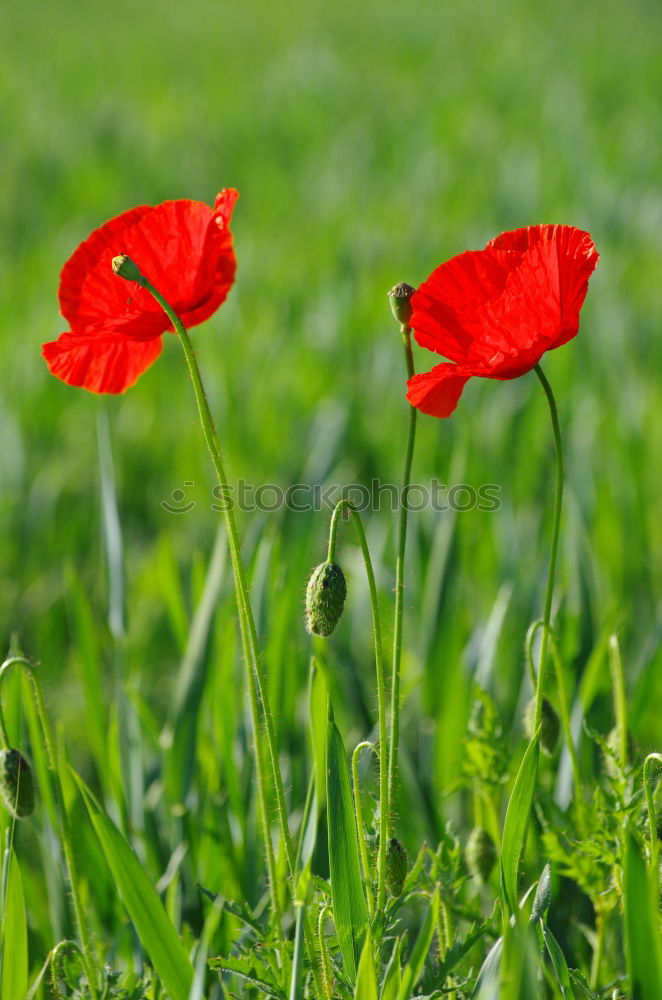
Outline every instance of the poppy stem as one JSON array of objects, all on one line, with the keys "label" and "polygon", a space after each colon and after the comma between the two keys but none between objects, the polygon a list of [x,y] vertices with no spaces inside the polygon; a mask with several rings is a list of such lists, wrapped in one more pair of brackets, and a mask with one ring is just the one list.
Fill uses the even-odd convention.
[{"label": "poppy stem", "polygon": [[[33,665],[28,659],[19,655],[11,655],[0,667],[0,688],[12,668],[17,667],[30,682],[37,716],[42,731],[43,743],[49,770],[53,773],[53,783],[55,811],[59,827],[59,834],[64,856],[76,927],[81,947],[80,952],[81,963],[88,982],[88,987],[91,997],[96,1000],[99,987],[91,944],[90,932],[85,918],[78,887],[69,819],[65,803],[61,781],[57,751],[38,678]],[[6,739],[6,726],[2,718],[2,732]]]},{"label": "poppy stem", "polygon": [[[410,404],[409,411],[409,428],[406,448],[399,516],[398,543],[396,562],[396,580],[391,692],[391,721],[389,745],[388,780],[389,825],[391,837],[393,835],[395,812],[395,785],[396,779],[399,736],[400,698],[400,669],[402,648],[404,585],[404,570],[407,532],[408,506],[408,498],[415,441],[417,418],[417,409]],[[413,354],[411,344],[411,327],[404,322],[400,328],[403,341],[408,380],[414,376]]]},{"label": "poppy stem", "polygon": [[547,583],[543,610],[542,627],[543,628],[538,665],[535,696],[535,710],[533,732],[536,732],[541,722],[542,714],[544,679],[549,650],[552,606],[556,571],[564,482],[564,467],[562,443],[557,405],[551,386],[538,363],[534,369],[541,383],[547,398],[552,425],[556,454],[556,483],[550,557]]},{"label": "poppy stem", "polygon": [[[288,823],[283,783],[277,755],[275,729],[261,662],[257,632],[250,602],[248,587],[233,510],[230,504],[225,504],[224,514],[233,570],[243,650],[247,676],[257,767],[259,805],[265,846],[271,903],[279,933],[282,937],[281,913],[275,857],[269,825],[266,766],[262,744],[262,730],[260,724],[260,710],[261,706],[280,829],[290,877],[290,886],[293,900],[296,888],[296,854]],[[166,300],[146,278],[142,277],[141,284],[158,302],[172,323],[181,343],[193,385],[203,434],[223,495],[228,495],[228,483],[219,442],[195,355],[188,333],[178,316]],[[321,982],[314,949],[314,941],[307,917],[304,915],[304,934],[316,989],[321,995]]]},{"label": "poppy stem", "polygon": [[[373,637],[375,656],[376,682],[378,706],[379,743],[377,752],[379,767],[379,795],[380,811],[379,826],[380,830],[377,866],[377,912],[383,911],[386,898],[386,853],[389,836],[388,827],[390,812],[389,804],[386,711],[386,693],[384,675],[381,620],[377,592],[373,567],[365,533],[359,513],[349,500],[341,499],[336,506],[332,516],[329,538],[329,561],[334,561],[337,526],[343,511],[348,510],[352,515],[365,566],[369,589],[373,621]],[[359,842],[363,837],[363,828],[360,800],[360,793],[357,786],[355,793],[357,804],[357,823],[359,823]],[[371,892],[367,882],[368,899],[370,904]],[[371,745],[363,743],[360,747]]]}]

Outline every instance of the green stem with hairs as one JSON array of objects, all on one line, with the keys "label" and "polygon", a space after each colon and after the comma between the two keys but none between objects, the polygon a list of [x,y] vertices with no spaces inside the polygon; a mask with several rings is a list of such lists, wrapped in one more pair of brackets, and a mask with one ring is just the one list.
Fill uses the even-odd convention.
[{"label": "green stem with hairs", "polygon": [[[260,749],[261,737],[259,710],[261,705],[267,746],[270,762],[281,836],[283,842],[290,879],[290,891],[294,900],[296,880],[296,853],[288,822],[283,783],[277,755],[275,729],[259,652],[259,644],[233,510],[230,504],[224,504],[224,513],[234,577],[249,691],[258,771],[258,791],[263,819],[265,846],[267,853],[271,899],[275,914],[280,913],[273,849],[268,828],[268,811],[265,768]],[[138,281],[158,302],[170,320],[179,337],[192,382],[204,438],[217,476],[222,495],[228,495],[228,483],[218,439],[194,351],[187,330],[163,295],[142,275]],[[315,963],[314,941],[307,919],[304,919],[304,932],[316,988],[321,989],[318,970]]]},{"label": "green stem with hairs", "polygon": [[653,871],[657,871],[659,849],[657,827],[657,820],[653,792],[651,786],[651,769],[654,763],[662,767],[662,755],[658,753],[654,752],[646,757],[643,769],[643,782],[646,799],[649,824],[649,830],[651,845],[650,866]]},{"label": "green stem with hairs", "polygon": [[549,566],[542,621],[543,632],[541,642],[535,692],[535,710],[533,732],[537,731],[541,721],[545,672],[547,663],[550,640],[550,629],[559,540],[564,483],[564,466],[561,434],[556,401],[551,387],[539,364],[534,369],[543,387],[549,407],[556,452],[556,479],[552,535]]},{"label": "green stem with hairs", "polygon": [[[400,671],[402,647],[404,592],[404,574],[408,510],[408,498],[415,441],[417,418],[417,409],[410,404],[409,411],[409,424],[404,466],[399,518],[396,566],[395,603],[391,690],[391,717],[388,776],[389,827],[392,836],[395,822],[395,787],[397,772],[400,708]],[[408,380],[414,376],[414,366],[411,342],[411,327],[403,323],[400,327],[403,342]]]},{"label": "green stem with hairs", "polygon": [[352,773],[355,811],[359,849],[364,875],[369,914],[372,920],[375,914],[375,904],[371,885],[372,881],[367,847],[365,837],[365,828],[358,770],[358,759],[362,750],[369,747],[374,752],[374,745],[368,741],[363,741],[356,746],[352,755]]},{"label": "green stem with hairs", "polygon": [[343,511],[347,510],[352,516],[363,558],[367,576],[372,610],[376,679],[378,707],[379,747],[378,751],[380,802],[380,830],[377,869],[377,910],[382,911],[385,905],[386,893],[386,855],[388,839],[388,827],[390,812],[390,802],[388,780],[388,746],[386,716],[386,693],[384,673],[381,620],[374,572],[364,529],[359,513],[348,499],[338,501],[333,513],[329,532],[328,561],[333,562],[335,558],[337,527]]},{"label": "green stem with hairs", "polygon": [[612,683],[614,710],[618,738],[617,753],[619,766],[623,771],[628,765],[628,747],[627,708],[624,676],[617,635],[610,635],[609,640],[609,659]]},{"label": "green stem with hairs", "polygon": [[[40,685],[32,663],[22,656],[10,656],[0,667],[0,691],[9,671],[16,666],[29,680],[40,725],[49,769],[53,772],[54,801],[59,825],[59,834],[64,856],[75,921],[81,947],[81,960],[92,998],[96,1000],[99,988],[93,956],[89,929],[86,922],[78,888],[71,833],[60,777],[57,749],[50,726]],[[10,745],[0,698],[0,730],[6,745]]]}]

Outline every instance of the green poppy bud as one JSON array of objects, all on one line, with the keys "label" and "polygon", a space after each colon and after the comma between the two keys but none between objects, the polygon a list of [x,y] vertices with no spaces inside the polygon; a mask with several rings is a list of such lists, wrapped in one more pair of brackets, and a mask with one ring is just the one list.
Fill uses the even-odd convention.
[{"label": "green poppy bud", "polygon": [[22,818],[31,814],[34,809],[34,786],[31,768],[20,752],[14,749],[2,749],[0,753],[0,795],[9,813],[16,818]]},{"label": "green poppy bud", "polygon": [[385,863],[385,879],[387,888],[391,896],[396,897],[400,896],[402,892],[407,873],[407,854],[405,849],[401,843],[395,838],[391,838],[388,842]]},{"label": "green poppy bud", "polygon": [[465,860],[470,874],[481,882],[486,882],[495,864],[497,853],[495,844],[491,836],[484,828],[474,827],[470,834],[465,847]]},{"label": "green poppy bud", "polygon": [[314,569],[307,586],[305,608],[307,630],[312,634],[325,637],[329,636],[334,630],[342,614],[346,595],[346,584],[344,575],[339,565],[335,563],[325,562]]},{"label": "green poppy bud", "polygon": [[136,264],[126,255],[122,254],[112,258],[112,269],[115,274],[129,281],[140,282],[144,280],[142,274]]},{"label": "green poppy bud", "polygon": [[[615,779],[619,776],[620,768],[620,734],[618,726],[614,726],[610,731],[606,739],[607,748],[612,752],[603,754],[605,771],[611,779]],[[635,751],[635,746],[631,735],[628,731],[627,738],[627,761],[631,760]]]},{"label": "green poppy bud", "polygon": [[388,293],[392,312],[396,320],[402,325],[407,326],[412,315],[411,298],[416,290],[413,287],[403,282],[395,285]]},{"label": "green poppy bud", "polygon": [[[558,716],[548,699],[543,699],[542,705],[540,747],[542,751],[549,756],[553,756],[557,746],[560,730],[560,724]],[[526,707],[524,714],[524,730],[530,741],[533,737],[534,731],[535,709],[535,698],[531,698]]]}]

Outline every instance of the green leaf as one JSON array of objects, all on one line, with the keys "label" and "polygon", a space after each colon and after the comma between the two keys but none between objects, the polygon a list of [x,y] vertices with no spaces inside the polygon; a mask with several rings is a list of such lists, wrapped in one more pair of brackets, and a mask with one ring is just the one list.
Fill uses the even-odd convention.
[{"label": "green leaf", "polygon": [[526,751],[518,772],[508,805],[503,831],[501,861],[501,879],[502,891],[511,914],[518,913],[518,874],[520,861],[525,842],[537,772],[539,756],[539,743],[541,729],[540,725]]},{"label": "green leaf", "polygon": [[541,929],[546,949],[562,994],[564,998],[568,997],[572,1000],[572,990],[569,971],[565,957],[559,944],[552,932],[545,924],[541,922]]},{"label": "green leaf", "polygon": [[437,889],[432,899],[431,904],[419,932],[408,961],[402,973],[401,985],[396,1000],[409,1000],[413,989],[421,975],[425,961],[431,945],[437,924],[439,907],[439,895]]},{"label": "green leaf", "polygon": [[2,926],[2,971],[0,996],[2,1000],[24,1000],[27,991],[28,977],[28,961],[26,911],[19,864],[12,849],[6,856],[8,861],[6,892]]},{"label": "green leaf", "polygon": [[355,990],[354,1000],[378,1000],[377,982],[373,952],[373,946],[372,939],[369,929],[366,935],[359,965]]},{"label": "green leaf", "polygon": [[627,966],[630,978],[630,993],[632,1000],[646,1000],[658,996],[662,982],[662,944],[659,931],[659,917],[657,909],[657,898],[656,873],[651,874],[646,867],[635,837],[630,833],[627,838],[625,856],[624,889],[626,943]]},{"label": "green leaf", "polygon": [[118,829],[101,809],[82,779],[73,773],[84,800],[113,878],[142,944],[166,990],[174,1000],[187,1000],[193,982],[194,970],[182,943],[167,915],[160,898],[145,873],[138,859]]},{"label": "green leaf", "polygon": [[401,960],[400,955],[402,938],[398,938],[396,942],[384,976],[380,1000],[396,1000],[401,986]]},{"label": "green leaf", "polygon": [[304,941],[303,931],[305,911],[305,891],[304,889],[303,899],[298,901],[296,905],[296,917],[295,934],[294,953],[292,965],[292,974],[290,986],[289,1000],[303,1000],[304,970],[303,963]]},{"label": "green leaf", "polygon": [[339,944],[347,973],[352,982],[356,979],[357,963],[360,955],[368,919],[368,914],[362,884],[356,823],[348,766],[344,746],[329,703],[327,729],[327,806],[329,857],[334,920]]}]

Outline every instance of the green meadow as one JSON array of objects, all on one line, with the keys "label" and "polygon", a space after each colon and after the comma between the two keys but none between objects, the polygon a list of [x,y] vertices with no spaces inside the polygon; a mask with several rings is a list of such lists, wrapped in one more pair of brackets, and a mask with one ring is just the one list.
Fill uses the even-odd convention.
[{"label": "green meadow", "polygon": [[[14,671],[0,690],[8,736],[33,765],[37,797],[34,815],[15,823],[0,809],[4,851],[1,1000],[36,997],[323,998],[659,998],[662,994],[658,878],[649,833],[658,803],[655,766],[643,783],[644,758],[662,750],[660,457],[662,453],[662,191],[660,11],[656,2],[381,2],[181,3],[5,1],[1,13],[0,311],[3,348],[0,400],[0,642],[35,663],[59,756],[59,780],[98,983],[91,991],[72,945],[47,959],[59,942],[77,940],[53,782],[29,686]],[[408,420],[402,343],[386,293],[399,280],[418,286],[440,262],[512,228],[551,221],[588,230],[600,253],[575,340],[541,359],[558,403],[566,460],[566,484],[553,618],[557,659],[546,693],[557,710],[565,687],[582,787],[574,784],[565,733],[552,757],[542,756],[517,885],[527,916],[546,862],[552,871],[544,917],[529,935],[493,908],[503,893],[497,864],[482,885],[467,869],[464,850],[472,827],[486,825],[498,846],[511,793],[528,743],[521,717],[532,692],[523,648],[528,627],[543,611],[553,505],[554,447],[544,395],[533,373],[512,381],[471,380],[450,420],[420,416],[411,482],[457,487],[458,509],[424,507],[409,514],[405,581],[400,755],[394,831],[415,868],[400,900],[372,928],[374,975],[347,968],[337,896],[330,898],[326,938],[334,982],[319,984],[294,947],[304,931],[291,900],[272,792],[269,796],[285,941],[272,943],[251,723],[226,534],[179,344],[168,334],[161,359],[123,396],[96,396],[52,378],[40,349],[66,329],[56,299],[60,269],[90,230],[132,206],[188,197],[210,203],[226,185],[241,191],[232,222],[238,269],[227,303],[192,335],[231,480],[263,488],[261,509],[236,511],[261,648],[292,835],[305,828],[311,880],[305,906],[315,927],[330,885],[327,807],[306,802],[318,761],[308,727],[323,711],[310,660],[328,692],[348,762],[359,741],[376,739],[377,713],[369,591],[353,528],[341,524],[336,555],[347,579],[346,611],[329,640],[310,639],[302,622],[306,580],[326,553],[331,508],[297,511],[271,501],[293,484],[372,490],[362,518],[373,561],[390,664],[398,518],[388,502],[376,503],[376,484],[401,484]],[[360,769],[369,844],[378,777],[366,753]],[[488,951],[502,940],[501,977],[475,982]],[[404,978],[391,994],[383,973],[399,939]],[[499,509],[482,510],[464,500],[489,485]],[[425,372],[439,359],[415,346],[416,371]],[[626,703],[619,702],[618,668],[613,636],[617,636]],[[606,742],[615,725],[622,758]]]}]

